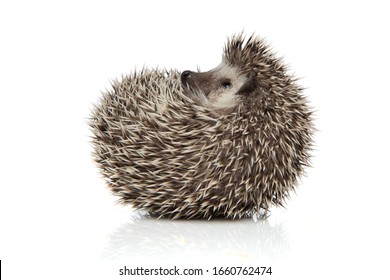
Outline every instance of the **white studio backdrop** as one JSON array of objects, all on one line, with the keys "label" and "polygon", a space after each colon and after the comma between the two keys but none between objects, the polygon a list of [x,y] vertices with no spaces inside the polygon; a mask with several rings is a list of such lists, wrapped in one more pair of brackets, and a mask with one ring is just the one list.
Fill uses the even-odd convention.
[{"label": "white studio backdrop", "polygon": [[[3,279],[124,279],[118,272],[121,267],[171,267],[211,269],[215,266],[272,266],[273,274],[264,278],[276,279],[390,279],[386,261],[389,249],[389,162],[389,61],[388,9],[385,1],[207,1],[186,2],[177,1],[1,1],[0,6],[0,63],[1,125],[0,150],[1,154],[0,209],[0,255]],[[114,198],[105,187],[92,160],[87,122],[93,104],[110,85],[110,81],[142,67],[175,68],[179,70],[208,70],[219,63],[227,37],[242,30],[264,37],[299,77],[312,106],[316,111],[316,146],[312,165],[285,209],[273,209],[267,221],[176,221],[147,219],[130,208],[117,205]],[[187,279],[185,275],[173,279]]]}]

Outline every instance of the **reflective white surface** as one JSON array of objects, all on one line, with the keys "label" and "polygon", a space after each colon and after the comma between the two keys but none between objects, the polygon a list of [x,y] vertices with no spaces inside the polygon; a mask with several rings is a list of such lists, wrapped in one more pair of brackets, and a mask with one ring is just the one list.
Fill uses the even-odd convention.
[{"label": "reflective white surface", "polygon": [[225,220],[221,219],[208,221],[202,220],[189,221],[185,220],[174,221],[162,219],[158,220],[140,215],[134,215],[128,223],[121,226],[110,235],[108,244],[103,253],[103,258],[116,260],[132,258],[148,258],[155,259],[169,258],[173,259],[182,258],[200,258],[206,255],[208,259],[219,258],[238,258],[243,259],[268,258],[282,255],[288,249],[288,245],[282,224],[271,225],[268,220],[255,220],[251,218],[239,220]]}]

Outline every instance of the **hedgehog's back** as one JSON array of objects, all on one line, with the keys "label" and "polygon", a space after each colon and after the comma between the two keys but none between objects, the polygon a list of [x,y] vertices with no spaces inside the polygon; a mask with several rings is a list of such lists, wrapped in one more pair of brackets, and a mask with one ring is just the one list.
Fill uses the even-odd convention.
[{"label": "hedgehog's back", "polygon": [[111,190],[120,197],[121,201],[160,217],[179,218],[209,218],[222,216],[230,218],[237,218],[258,213],[262,210],[268,210],[271,205],[281,205],[293,189],[297,179],[303,173],[303,166],[307,164],[311,138],[310,113],[300,99],[293,104],[283,101],[284,95],[279,95],[283,102],[266,103],[269,98],[260,99],[249,108],[242,104],[226,115],[216,117],[215,113],[199,105],[184,95],[179,82],[179,74],[175,71],[167,72],[153,70],[127,76],[120,82],[114,82],[112,91],[105,93],[93,112],[90,123],[94,135],[92,141],[95,151],[95,159]]}]

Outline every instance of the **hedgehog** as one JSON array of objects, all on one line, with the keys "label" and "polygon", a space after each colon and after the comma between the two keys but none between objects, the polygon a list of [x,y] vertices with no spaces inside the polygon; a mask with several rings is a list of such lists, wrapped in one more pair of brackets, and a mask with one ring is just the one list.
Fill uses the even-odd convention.
[{"label": "hedgehog", "polygon": [[241,33],[229,38],[223,50],[222,61],[217,67],[207,72],[147,69],[124,76],[121,81],[112,81],[112,89],[102,94],[100,101],[93,108],[89,123],[93,136],[94,159],[110,190],[119,197],[120,202],[146,212],[158,218],[181,219],[208,219],[220,217],[232,219],[241,218],[269,212],[272,206],[284,206],[310,162],[314,130],[311,109],[295,77],[288,73],[288,69],[281,59],[274,54],[262,38],[253,35],[248,38]]}]

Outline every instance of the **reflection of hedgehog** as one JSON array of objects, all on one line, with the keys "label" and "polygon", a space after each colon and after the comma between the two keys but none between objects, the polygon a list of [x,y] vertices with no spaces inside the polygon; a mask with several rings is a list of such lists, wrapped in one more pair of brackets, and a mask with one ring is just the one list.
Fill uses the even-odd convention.
[{"label": "reflection of hedgehog", "polygon": [[209,259],[226,255],[237,259],[260,258],[268,258],[277,257],[289,251],[288,241],[282,224],[273,224],[266,220],[255,221],[251,218],[229,221],[222,219],[215,219],[211,221],[174,221],[163,219],[158,220],[142,215],[132,215],[129,223],[122,225],[115,231],[110,234],[107,245],[102,258],[110,260],[130,259],[135,258],[139,259],[156,260],[168,257],[172,259],[204,257],[205,251]]},{"label": "reflection of hedgehog", "polygon": [[310,111],[294,78],[286,73],[286,67],[269,50],[262,40],[252,37],[246,40],[240,35],[230,39],[225,48],[222,63],[216,68],[205,73],[184,71],[181,75],[175,71],[166,72],[157,70],[147,71],[125,77],[121,82],[114,83],[112,91],[103,95],[99,105],[95,107],[90,123],[94,136],[95,159],[111,190],[121,197],[122,203],[129,203],[136,208],[143,209],[154,215],[172,218],[210,218],[218,216],[236,218],[257,213],[262,209],[267,210],[273,205],[282,205],[308,163],[313,131]]}]

